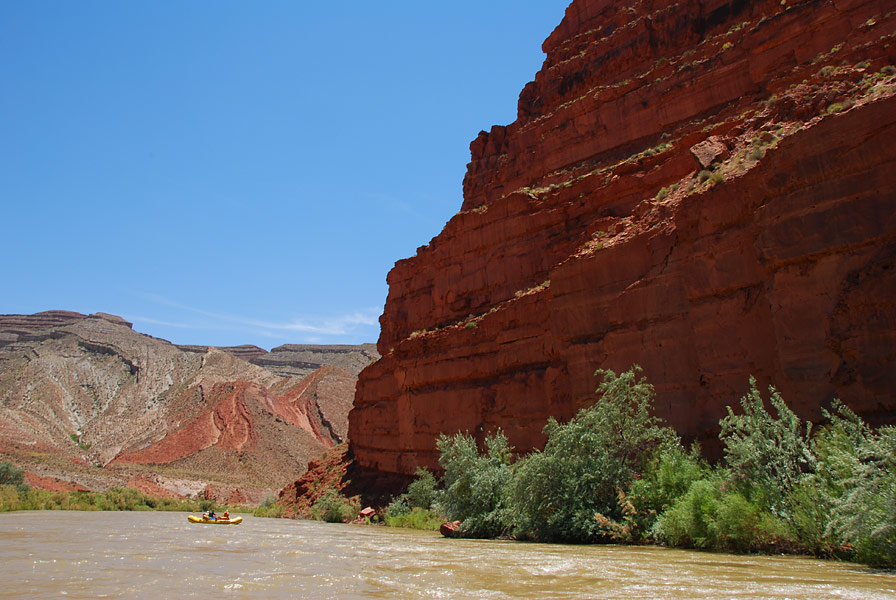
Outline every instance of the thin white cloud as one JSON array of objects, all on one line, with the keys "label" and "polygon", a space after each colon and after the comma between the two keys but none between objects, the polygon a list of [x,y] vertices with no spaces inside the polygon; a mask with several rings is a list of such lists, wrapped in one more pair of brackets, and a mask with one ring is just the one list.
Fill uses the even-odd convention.
[{"label": "thin white cloud", "polygon": [[176,328],[196,328],[195,324],[176,323],[174,322],[160,320],[141,316],[130,316],[127,318],[136,323],[144,323]]},{"label": "thin white cloud", "polygon": [[246,320],[244,324],[275,331],[311,333],[325,335],[344,335],[350,333],[359,326],[375,326],[378,322],[378,317],[373,310],[363,312],[359,311],[344,315],[319,319],[297,319],[286,322],[275,322],[251,320]]},{"label": "thin white cloud", "polygon": [[357,333],[359,329],[378,326],[379,310],[370,308],[362,310],[357,310],[341,315],[314,318],[310,317],[296,318],[284,321],[269,321],[229,314],[216,313],[177,302],[157,294],[140,294],[145,298],[155,303],[179,310],[203,316],[211,322],[185,324],[144,317],[132,317],[134,321],[178,328],[209,329],[224,329],[235,326],[268,338],[288,339],[298,333],[314,335],[314,339],[322,339],[321,336],[343,336]]}]

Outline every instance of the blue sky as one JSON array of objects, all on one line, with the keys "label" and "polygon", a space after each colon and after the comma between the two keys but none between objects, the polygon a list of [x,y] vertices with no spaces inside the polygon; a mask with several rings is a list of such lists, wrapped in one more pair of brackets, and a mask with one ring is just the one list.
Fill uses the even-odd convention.
[{"label": "blue sky", "polygon": [[562,18],[569,0],[417,2],[185,1],[0,1],[0,196],[3,218],[0,252],[0,314],[26,314],[53,309],[113,313],[132,321],[136,330],[182,344],[277,346],[284,343],[356,343],[376,341],[387,291],[386,276],[394,263],[430,241],[459,208],[470,143],[480,130],[515,120],[518,94],[544,62],[540,45]]}]

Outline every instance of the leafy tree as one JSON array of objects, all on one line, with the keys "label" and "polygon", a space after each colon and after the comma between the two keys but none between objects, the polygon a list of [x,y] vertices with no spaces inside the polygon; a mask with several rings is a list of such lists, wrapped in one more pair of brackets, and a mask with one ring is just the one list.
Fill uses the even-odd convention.
[{"label": "leafy tree", "polygon": [[639,379],[640,367],[636,366],[618,376],[610,370],[596,371],[603,381],[595,392],[600,396],[593,406],[583,409],[565,425],[551,418],[544,430],[548,437],[544,451],[537,451],[518,462],[510,492],[517,534],[545,541],[551,540],[581,542],[597,541],[607,538],[600,522],[595,517],[598,512],[606,519],[620,520],[624,513],[617,500],[618,489],[627,489],[635,475],[643,472],[662,445],[675,438],[671,429],[659,426],[659,420],[650,414],[654,398],[654,389],[643,377]]}]

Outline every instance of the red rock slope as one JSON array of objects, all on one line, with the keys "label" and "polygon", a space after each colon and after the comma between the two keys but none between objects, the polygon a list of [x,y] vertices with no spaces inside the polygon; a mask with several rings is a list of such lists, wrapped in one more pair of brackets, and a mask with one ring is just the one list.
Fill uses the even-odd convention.
[{"label": "red rock slope", "polygon": [[467,430],[478,435],[501,426],[521,452],[540,445],[547,416],[566,418],[593,400],[598,367],[621,371],[638,362],[658,391],[657,412],[688,438],[713,440],[719,417],[745,393],[751,373],[763,384],[774,383],[802,416],[817,417],[819,407],[837,395],[873,422],[893,422],[896,401],[896,203],[896,68],[896,5],[882,1],[639,1],[575,0],[543,47],[547,55],[543,68],[520,95],[518,121],[480,134],[472,144],[462,209],[417,256],[398,262],[387,278],[390,286],[378,348],[384,357],[361,374],[348,432],[355,457],[364,468],[407,474],[436,460],[434,440],[439,433]]}]

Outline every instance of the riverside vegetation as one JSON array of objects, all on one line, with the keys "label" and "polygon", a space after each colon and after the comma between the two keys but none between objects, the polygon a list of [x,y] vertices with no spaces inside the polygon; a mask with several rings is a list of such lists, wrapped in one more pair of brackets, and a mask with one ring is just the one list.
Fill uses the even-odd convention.
[{"label": "riverside vegetation", "polygon": [[796,416],[772,386],[769,390],[770,413],[752,377],[749,393],[740,400],[741,412],[732,410],[720,421],[724,460],[712,466],[702,458],[698,447],[685,448],[676,433],[650,414],[655,392],[636,366],[620,375],[606,369],[596,372],[602,378],[596,403],[580,412],[566,424],[550,419],[544,430],[548,438],[545,448],[517,458],[501,430],[486,437],[483,452],[469,434],[442,435],[437,441],[441,478],[421,469],[415,482],[386,508],[386,524],[430,528],[442,518],[459,521],[459,535],[481,538],[510,537],[525,540],[580,543],[654,543],[678,547],[740,552],[787,552],[848,559],[880,567],[896,567],[896,427],[870,428],[845,405],[835,400],[824,414],[826,423],[815,430]]},{"label": "riverside vegetation", "polygon": [[[25,483],[24,470],[17,468],[12,462],[0,462],[0,512],[8,512],[22,510],[66,510],[89,511],[144,511],[149,510],[194,512],[205,511],[218,506],[211,500],[205,499],[176,498],[151,496],[133,488],[115,488],[102,492],[70,491],[51,491],[34,489]],[[245,512],[245,508],[237,506],[227,506],[222,509],[231,512]]]}]

